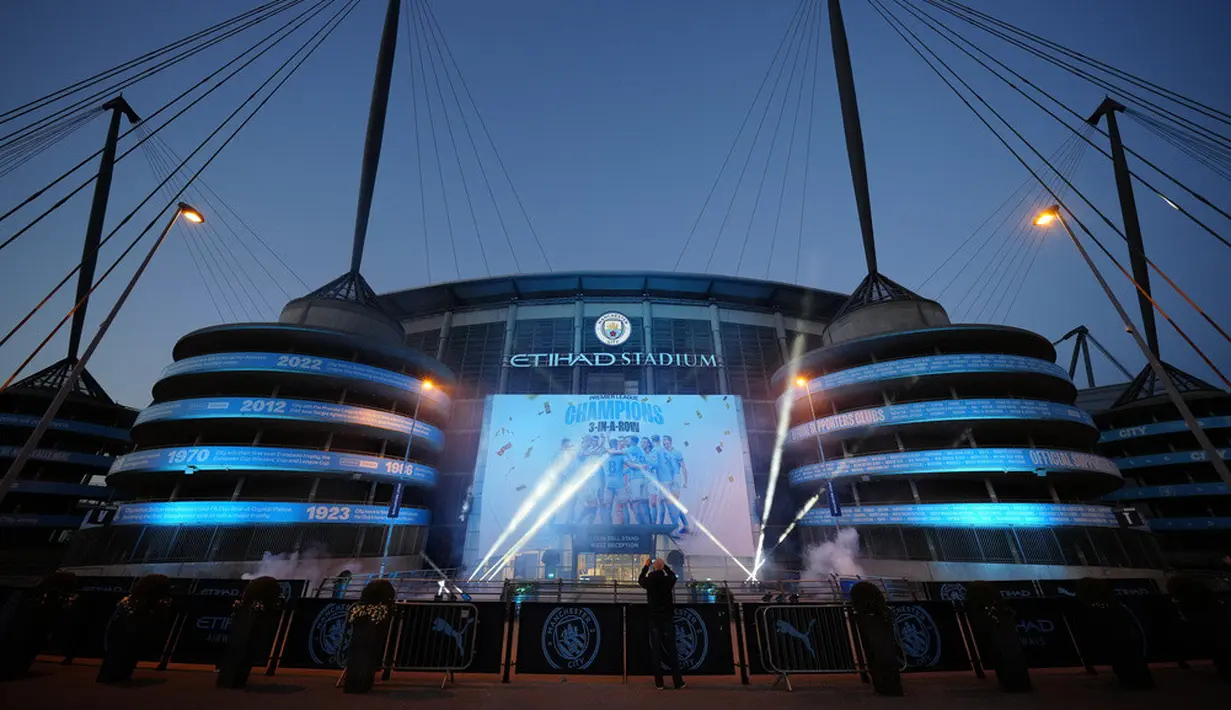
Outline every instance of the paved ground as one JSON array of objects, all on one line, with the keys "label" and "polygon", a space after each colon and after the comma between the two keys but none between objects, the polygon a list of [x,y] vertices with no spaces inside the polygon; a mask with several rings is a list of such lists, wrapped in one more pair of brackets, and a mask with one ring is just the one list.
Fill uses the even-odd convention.
[{"label": "paved ground", "polygon": [[1078,669],[1033,672],[1037,692],[1020,696],[999,693],[993,680],[979,681],[967,672],[905,676],[906,698],[881,698],[854,676],[799,677],[793,693],[771,688],[772,678],[755,677],[751,686],[739,686],[737,678],[697,678],[683,691],[655,691],[646,680],[571,680],[562,684],[558,678],[521,677],[504,686],[493,676],[458,676],[456,683],[441,691],[439,674],[398,674],[366,696],[346,696],[334,687],[335,675],[281,670],[274,678],[255,674],[245,691],[217,690],[210,669],[174,668],[161,672],[139,668],[130,686],[106,687],[93,682],[98,666],[81,664],[70,667],[39,661],[31,678],[0,684],[0,707],[28,710],[72,708],[94,710],[131,710],[139,707],[160,710],[324,710],[345,702],[347,710],[364,708],[385,709],[402,706],[435,710],[524,710],[623,710],[658,707],[676,710],[718,710],[722,708],[768,708],[771,703],[774,710],[904,707],[950,710],[1013,710],[1017,708],[1080,708],[1084,710],[1156,710],[1165,702],[1171,710],[1225,707],[1231,686],[1221,681],[1207,664],[1185,671],[1172,666],[1155,667],[1158,690],[1145,692],[1120,691],[1109,671],[1090,677]]}]

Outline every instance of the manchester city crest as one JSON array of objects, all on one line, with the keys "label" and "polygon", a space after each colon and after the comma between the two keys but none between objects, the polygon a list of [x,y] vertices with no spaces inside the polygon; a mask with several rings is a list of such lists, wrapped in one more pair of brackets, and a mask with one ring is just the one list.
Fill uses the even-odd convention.
[{"label": "manchester city crest", "polygon": [[601,644],[601,636],[598,619],[590,608],[561,606],[552,610],[545,621],[541,638],[542,651],[547,662],[555,669],[580,671],[589,668],[596,658]]},{"label": "manchester city crest", "polygon": [[942,648],[939,630],[929,613],[920,605],[894,607],[894,629],[904,660],[903,667],[928,668],[935,666],[940,661]]},{"label": "manchester city crest", "polygon": [[626,342],[631,334],[631,322],[624,314],[617,312],[609,312],[600,316],[595,322],[595,333],[600,342],[609,346],[617,346]]},{"label": "manchester city crest", "polygon": [[965,601],[967,593],[964,583],[945,583],[941,586],[939,595],[942,600],[951,602],[960,601]]},{"label": "manchester city crest", "polygon": [[322,608],[313,621],[309,634],[308,645],[309,654],[314,663],[321,666],[345,666],[349,651],[352,629],[347,622],[349,605],[340,603],[331,603]]},{"label": "manchester city crest", "polygon": [[[674,615],[674,621],[679,668],[683,672],[691,672],[702,666],[708,654],[708,631],[699,613],[693,609],[686,609],[676,608]],[[663,667],[666,671],[669,667],[663,662]],[[651,639],[651,643],[655,643],[656,639]]]}]

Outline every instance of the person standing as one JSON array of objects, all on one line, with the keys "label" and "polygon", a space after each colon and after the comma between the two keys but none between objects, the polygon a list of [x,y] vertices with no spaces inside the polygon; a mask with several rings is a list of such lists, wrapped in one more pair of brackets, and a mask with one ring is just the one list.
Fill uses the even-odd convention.
[{"label": "person standing", "polygon": [[655,679],[655,686],[660,690],[664,688],[663,669],[664,663],[671,672],[675,689],[682,689],[687,686],[680,672],[674,617],[673,589],[677,579],[675,573],[668,567],[662,558],[654,560],[647,560],[639,576],[639,585],[646,590],[649,615],[651,658]]}]

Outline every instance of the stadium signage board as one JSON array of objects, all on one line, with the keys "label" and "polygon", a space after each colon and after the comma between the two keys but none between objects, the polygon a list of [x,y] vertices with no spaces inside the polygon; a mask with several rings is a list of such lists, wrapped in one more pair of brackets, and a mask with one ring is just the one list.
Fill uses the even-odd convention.
[{"label": "stadium signage board", "polygon": [[[687,367],[718,367],[718,355],[708,354],[665,352],[600,352],[585,352],[516,353],[509,358],[509,366],[518,368],[563,367],[585,366],[592,367],[631,366]],[[594,322],[594,333],[600,343],[610,347],[621,347],[631,336],[633,327],[629,318],[621,313],[613,311],[599,316]]]},{"label": "stadium signage board", "polygon": [[510,367],[525,368],[586,366],[593,367],[632,366],[688,367],[718,367],[717,356],[712,354],[679,353],[667,352],[653,353],[631,352],[616,353],[602,352],[582,352],[580,353],[518,353],[511,356],[509,361]]}]

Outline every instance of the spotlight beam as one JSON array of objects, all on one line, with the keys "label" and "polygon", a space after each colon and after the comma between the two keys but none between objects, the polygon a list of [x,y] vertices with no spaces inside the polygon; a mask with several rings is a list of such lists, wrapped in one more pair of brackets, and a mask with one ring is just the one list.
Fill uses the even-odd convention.
[{"label": "spotlight beam", "polygon": [[[781,467],[783,447],[788,433],[790,418],[790,412],[795,400],[794,396],[789,392],[781,398],[775,435],[775,444],[772,452],[764,506],[757,543],[755,548],[754,569],[759,569],[763,561],[763,549],[766,528],[771,510]],[[791,345],[790,361],[792,365],[788,374],[788,381],[793,382],[798,373],[798,359],[802,353],[804,343],[802,335],[797,335]]]},{"label": "spotlight beam", "polygon": [[506,565],[522,548],[551,518],[555,513],[577,493],[596,471],[606,463],[608,456],[604,455],[591,462],[581,469],[544,511],[540,515],[535,522],[523,535],[488,571],[479,581],[487,581]]},{"label": "spotlight beam", "polygon": [[[819,502],[820,496],[819,492],[811,497],[797,513],[792,521],[777,541],[770,549],[766,551],[766,556],[770,553],[784,542],[789,535],[795,528],[800,520]],[[756,574],[764,563],[764,559],[758,559],[753,571],[745,581],[754,581]]]},{"label": "spotlight beam", "polygon": [[[708,537],[742,570],[751,576],[753,573],[736,558],[704,525],[694,513],[692,523]],[[663,496],[671,503],[679,509],[681,513],[688,514],[688,511],[682,503],[670,493],[670,491],[654,478],[652,477],[646,479],[655,485]]]},{"label": "spotlight beam", "polygon": [[573,449],[569,455],[557,458],[542,475],[529,496],[524,500],[507,526],[473,571],[467,581],[472,581],[484,566],[501,546],[513,533],[525,518],[529,515],[539,502],[555,485],[562,471],[573,462],[577,455],[577,450]]}]

